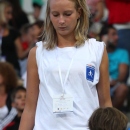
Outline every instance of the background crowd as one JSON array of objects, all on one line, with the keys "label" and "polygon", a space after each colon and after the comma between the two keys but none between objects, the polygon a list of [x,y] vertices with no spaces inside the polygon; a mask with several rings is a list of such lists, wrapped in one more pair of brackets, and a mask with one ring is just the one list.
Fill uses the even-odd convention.
[{"label": "background crowd", "polygon": [[[21,115],[24,108],[26,96],[26,74],[27,60],[28,54],[31,48],[34,47],[36,42],[42,40],[41,36],[44,28],[44,21],[46,4],[46,0],[32,0],[31,2],[32,12],[27,12],[23,3],[27,1],[19,0],[0,0],[0,130],[18,130]],[[130,1],[129,0],[86,0],[91,12],[89,33],[88,38],[95,38],[100,41],[104,41],[107,49],[109,62],[110,88],[113,106],[126,114],[130,112],[130,84],[129,82],[130,52]]]}]

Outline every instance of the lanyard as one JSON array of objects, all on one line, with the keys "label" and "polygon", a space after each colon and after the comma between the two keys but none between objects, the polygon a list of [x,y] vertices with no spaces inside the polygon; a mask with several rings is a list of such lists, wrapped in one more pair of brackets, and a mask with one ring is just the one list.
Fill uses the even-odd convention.
[{"label": "lanyard", "polygon": [[[59,75],[61,83],[63,90],[63,95],[64,97],[65,89],[65,85],[69,75],[70,71],[71,68],[74,60],[75,54],[76,56],[77,48],[73,55],[68,69],[67,74],[66,73],[64,84],[63,81],[61,74],[61,70],[60,65],[58,59],[59,55],[58,57],[58,50],[57,51],[57,56],[56,54],[57,57],[56,57],[58,64]],[[45,72],[44,70],[43,75],[45,82],[46,86],[48,86],[47,79],[46,80]],[[51,93],[51,89],[49,89],[49,86],[48,88]],[[42,62],[42,64],[43,64],[43,63]]]},{"label": "lanyard", "polygon": [[59,74],[60,79],[63,90],[63,96],[65,92],[65,85],[67,81],[70,71],[71,68],[74,60],[75,54],[76,56],[77,48],[73,55],[68,69],[66,74],[64,82],[63,81],[61,73],[61,69],[60,64],[58,58],[59,58],[58,49],[57,52],[57,58],[58,56],[57,60],[58,64]]}]

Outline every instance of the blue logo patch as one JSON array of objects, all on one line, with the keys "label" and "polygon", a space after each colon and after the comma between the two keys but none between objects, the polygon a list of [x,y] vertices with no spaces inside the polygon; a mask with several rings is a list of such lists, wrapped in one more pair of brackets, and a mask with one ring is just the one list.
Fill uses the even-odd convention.
[{"label": "blue logo patch", "polygon": [[91,66],[88,66],[87,64],[86,69],[86,79],[92,82],[93,82],[95,73],[95,67]]}]

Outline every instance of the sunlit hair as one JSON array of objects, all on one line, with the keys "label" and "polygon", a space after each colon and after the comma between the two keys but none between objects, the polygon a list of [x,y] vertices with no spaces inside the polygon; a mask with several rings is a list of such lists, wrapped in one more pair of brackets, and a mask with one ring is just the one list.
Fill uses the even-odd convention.
[{"label": "sunlit hair", "polygon": [[6,18],[5,17],[5,10],[7,7],[11,7],[11,4],[8,2],[4,0],[1,0],[0,3],[0,25],[2,25],[2,26],[6,24],[7,22]]},{"label": "sunlit hair", "polygon": [[[69,0],[72,1],[76,4],[75,5],[76,10],[81,9],[81,15],[79,19],[77,20],[77,24],[75,28],[75,37],[76,41],[75,46],[80,46],[86,42],[84,41],[88,38],[87,37],[89,26],[89,15],[90,13],[88,7],[86,3],[86,0]],[[50,19],[50,0],[48,0],[47,4],[46,15],[44,28],[43,37],[43,41],[47,42],[46,43],[45,45],[46,49],[51,50],[51,49],[55,48],[55,45],[56,47],[58,41],[57,40],[57,35],[52,23]]]}]

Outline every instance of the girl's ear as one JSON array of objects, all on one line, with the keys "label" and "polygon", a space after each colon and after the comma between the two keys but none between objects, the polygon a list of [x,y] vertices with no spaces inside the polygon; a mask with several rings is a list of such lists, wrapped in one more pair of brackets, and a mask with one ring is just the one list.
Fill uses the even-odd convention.
[{"label": "girl's ear", "polygon": [[81,8],[78,8],[77,13],[78,11],[78,18],[79,20],[82,12]]}]

